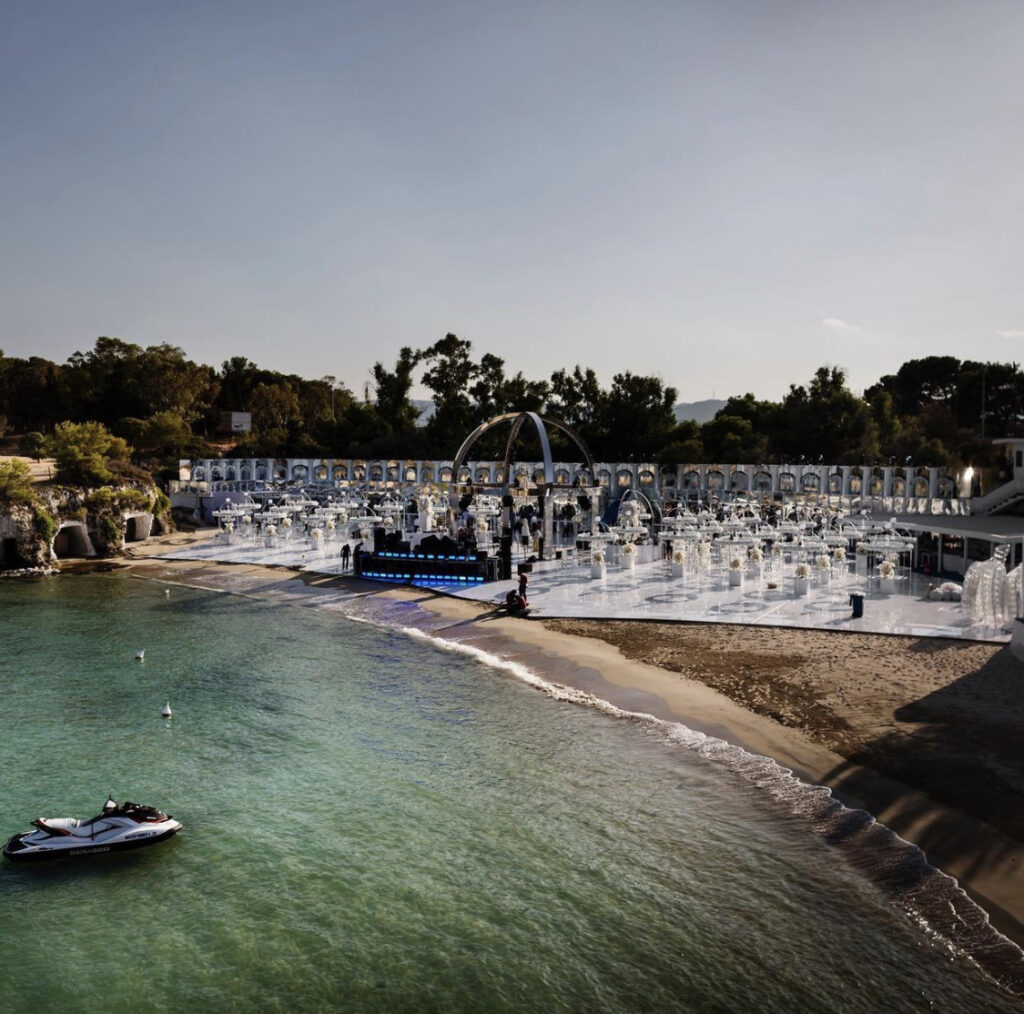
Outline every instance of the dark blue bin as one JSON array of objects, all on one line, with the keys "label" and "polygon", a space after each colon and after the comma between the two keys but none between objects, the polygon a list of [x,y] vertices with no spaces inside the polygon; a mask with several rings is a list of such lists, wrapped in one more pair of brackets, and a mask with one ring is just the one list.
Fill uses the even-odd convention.
[{"label": "dark blue bin", "polygon": [[852,618],[859,618],[863,617],[864,605],[864,595],[859,593],[851,593],[849,597],[850,604],[852,605]]}]

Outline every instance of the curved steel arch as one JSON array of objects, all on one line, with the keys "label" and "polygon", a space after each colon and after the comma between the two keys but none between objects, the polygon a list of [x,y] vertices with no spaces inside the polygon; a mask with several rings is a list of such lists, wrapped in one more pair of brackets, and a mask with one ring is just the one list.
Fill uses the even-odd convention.
[{"label": "curved steel arch", "polygon": [[592,478],[596,471],[592,457],[581,437],[570,427],[556,420],[545,420],[533,411],[501,414],[477,427],[466,439],[460,447],[452,463],[453,478],[450,484],[448,518],[450,532],[454,536],[456,529],[456,514],[458,502],[458,473],[469,450],[481,435],[494,427],[507,422],[511,422],[511,429],[506,445],[503,460],[503,472],[507,489],[511,476],[512,455],[519,432],[527,421],[534,425],[541,443],[544,469],[544,487],[554,486],[554,470],[547,430],[547,424],[554,426],[568,435],[582,453]]},{"label": "curved steel arch", "polygon": [[452,468],[456,475],[472,445],[487,431],[506,422],[511,422],[511,430],[507,441],[503,458],[504,475],[509,478],[513,450],[521,428],[528,421],[533,423],[541,443],[544,469],[544,480],[546,485],[554,485],[554,470],[547,430],[548,425],[554,426],[570,437],[582,453],[593,477],[595,470],[595,465],[588,449],[579,434],[569,426],[557,420],[544,419],[534,411],[501,414],[477,427],[466,439],[460,447],[453,461]]}]

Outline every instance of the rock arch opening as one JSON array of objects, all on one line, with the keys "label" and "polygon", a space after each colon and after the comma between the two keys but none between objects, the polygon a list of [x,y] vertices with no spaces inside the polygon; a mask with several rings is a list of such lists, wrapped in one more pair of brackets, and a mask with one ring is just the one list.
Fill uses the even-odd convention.
[{"label": "rock arch opening", "polygon": [[92,557],[97,554],[89,536],[86,526],[82,521],[62,524],[53,542],[53,554],[59,559]]},{"label": "rock arch opening", "polygon": [[0,540],[0,569],[4,570],[13,569],[23,569],[29,565],[27,561],[21,555],[16,538],[11,537]]}]

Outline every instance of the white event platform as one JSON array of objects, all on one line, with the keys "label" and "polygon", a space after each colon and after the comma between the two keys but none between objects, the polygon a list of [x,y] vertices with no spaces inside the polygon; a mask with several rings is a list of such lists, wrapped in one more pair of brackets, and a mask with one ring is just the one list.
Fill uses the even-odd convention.
[{"label": "white event platform", "polygon": [[[564,559],[533,562],[527,591],[532,615],[548,618],[625,619],[655,621],[729,623],[1002,642],[1010,641],[1010,629],[967,624],[959,602],[928,599],[929,578],[906,570],[896,582],[896,592],[882,593],[878,578],[854,575],[851,564],[843,565],[825,586],[813,578],[807,595],[795,595],[791,565],[757,577],[745,576],[741,586],[730,587],[725,568],[694,569],[679,577],[672,576],[668,560],[638,561],[632,570],[609,564],[604,577],[592,578],[589,564],[577,562],[573,553]],[[295,539],[270,548],[240,539],[228,539],[221,532],[181,550],[161,554],[159,558],[284,567],[325,575],[352,576],[341,564],[341,541],[324,541],[318,549],[308,539]],[[512,581],[468,586],[417,583],[465,599],[495,606],[516,583]],[[850,595],[864,595],[863,617],[853,618]]]}]

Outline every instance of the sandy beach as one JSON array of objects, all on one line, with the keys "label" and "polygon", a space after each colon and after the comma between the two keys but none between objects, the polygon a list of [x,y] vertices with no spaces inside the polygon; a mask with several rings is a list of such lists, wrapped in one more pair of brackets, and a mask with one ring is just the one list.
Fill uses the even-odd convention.
[{"label": "sandy beach", "polygon": [[140,576],[215,588],[242,584],[248,592],[304,601],[342,586],[414,603],[442,618],[452,633],[469,626],[486,637],[491,649],[522,663],[552,682],[570,685],[626,709],[673,720],[777,761],[806,781],[827,786],[847,805],[865,809],[903,838],[920,846],[934,865],[954,877],[979,902],[1002,933],[1024,946],[1024,767],[1017,739],[1024,713],[1023,668],[1004,646],[933,639],[774,628],[640,622],[507,619],[482,610],[480,604],[421,589],[386,587],[271,568],[152,559],[157,554],[209,536],[199,533],[178,533],[132,546],[130,556],[110,564],[129,567]]}]

